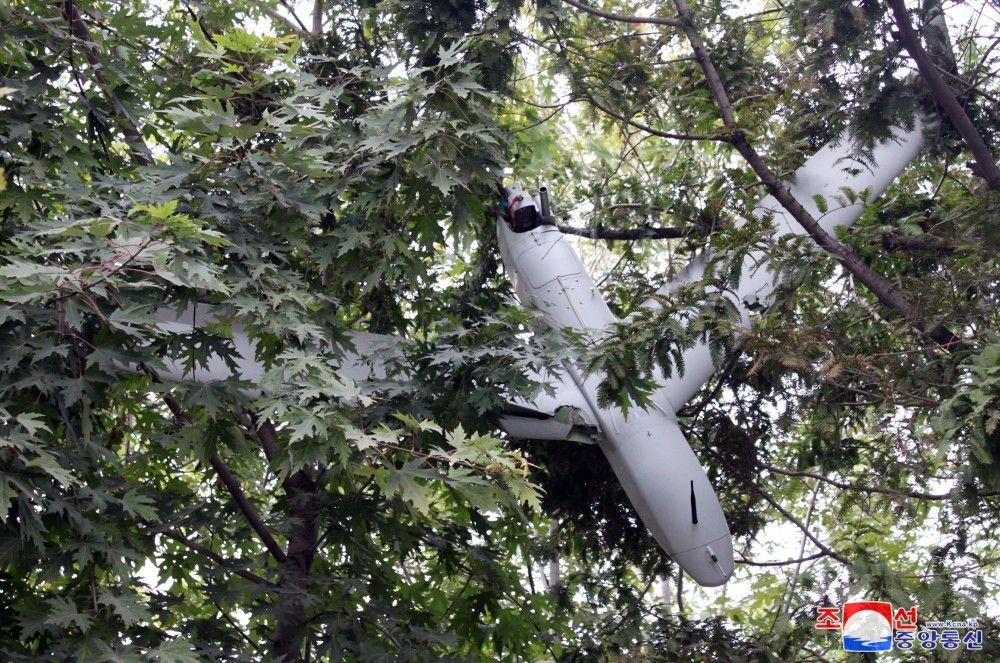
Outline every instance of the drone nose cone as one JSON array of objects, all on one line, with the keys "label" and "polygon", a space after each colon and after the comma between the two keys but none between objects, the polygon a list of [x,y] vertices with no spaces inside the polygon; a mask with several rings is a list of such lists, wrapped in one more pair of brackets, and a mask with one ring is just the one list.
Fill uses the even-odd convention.
[{"label": "drone nose cone", "polygon": [[719,586],[725,584],[731,576],[734,570],[732,539],[729,535],[718,538],[707,544],[679,553],[675,553],[671,555],[681,568],[699,584],[703,586]]}]

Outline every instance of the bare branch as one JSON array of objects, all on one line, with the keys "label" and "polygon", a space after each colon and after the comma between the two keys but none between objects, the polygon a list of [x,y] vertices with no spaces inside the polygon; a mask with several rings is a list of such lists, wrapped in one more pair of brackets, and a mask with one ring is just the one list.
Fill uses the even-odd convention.
[{"label": "bare branch", "polygon": [[[277,543],[266,524],[249,501],[237,478],[217,454],[213,454],[209,460],[213,468],[233,498],[237,506],[247,521],[257,534],[269,552],[279,563],[284,563],[288,558]],[[190,424],[191,420],[177,401],[169,395],[164,395],[163,399],[173,414],[180,420]],[[155,374],[148,371],[155,379]]]},{"label": "bare branch", "polygon": [[161,529],[159,533],[183,545],[193,551],[213,561],[220,566],[252,582],[264,585],[273,585],[265,579],[241,568],[233,561],[223,557],[217,553],[210,549],[197,543],[193,542],[175,530],[169,529]]},{"label": "bare branch", "polygon": [[755,561],[742,558],[737,558],[734,562],[750,566],[767,567],[772,567],[792,565],[797,565],[809,561],[826,557],[827,553],[821,551],[813,554],[795,559],[782,560],[778,561]]},{"label": "bare branch", "polygon": [[934,95],[935,102],[939,105],[963,138],[976,160],[978,167],[975,172],[985,179],[991,190],[1000,190],[1000,168],[988,147],[968,116],[952,90],[943,80],[936,65],[924,48],[911,22],[903,0],[887,0],[899,30],[895,35],[915,62],[921,75],[927,83]]},{"label": "bare branch", "polygon": [[[805,551],[807,539],[803,534],[800,543],[800,548],[798,554],[799,560],[789,581],[787,582],[786,587],[783,591],[780,611],[776,613],[772,625],[772,631],[780,614],[789,612],[791,602],[795,595],[795,591],[802,571],[802,559],[805,555]],[[823,484],[817,481],[813,489],[807,511],[805,522],[807,528],[811,525],[818,497]]]},{"label": "bare branch", "polygon": [[621,114],[611,109],[599,102],[591,95],[586,95],[584,99],[603,112],[633,127],[657,136],[668,139],[698,141],[705,140],[725,142],[730,142],[731,137],[724,134],[715,135],[695,134],[682,134],[667,132],[657,129],[636,121]]},{"label": "bare branch", "polygon": [[619,22],[635,24],[653,24],[674,27],[683,27],[680,20],[673,18],[651,17],[644,17],[632,15],[626,15],[609,12],[592,7],[582,3],[577,0],[563,0],[568,4],[584,12],[603,18]]},{"label": "bare branch", "polygon": [[561,224],[557,226],[563,233],[595,239],[607,240],[674,239],[685,237],[688,233],[682,229],[656,227],[645,225],[639,228],[626,230],[622,229],[612,229],[606,228],[602,225],[598,225],[592,228],[580,228]]},{"label": "bare branch", "polygon": [[823,543],[799,520],[772,497],[758,486],[751,482],[749,484],[752,489],[780,513],[790,522],[800,529],[807,538],[822,552],[845,565],[853,568],[853,564],[849,559],[834,551]]},{"label": "bare branch", "polygon": [[946,577],[965,572],[978,570],[1000,562],[1000,558],[992,558],[984,561],[978,564],[969,565],[953,569],[947,572],[937,573],[931,573],[903,576],[907,578],[923,578]]},{"label": "bare branch", "polygon": [[[742,483],[765,500],[787,520],[794,525],[823,553],[850,568],[853,567],[853,563],[846,557],[832,549],[821,541],[810,531],[808,527],[786,509],[776,500],[753,481],[747,480]],[[736,472],[737,470],[730,461],[708,445],[703,445],[701,448],[730,470]]]},{"label": "bare branch", "polygon": [[280,563],[286,562],[287,557],[274,538],[266,524],[249,501],[237,478],[217,454],[213,454],[210,458],[210,463],[232,496],[234,500],[248,522],[260,538],[271,555]]},{"label": "bare branch", "polygon": [[321,33],[323,25],[323,0],[315,0],[312,15],[312,33],[317,36]]},{"label": "bare branch", "polygon": [[919,318],[917,310],[898,290],[866,264],[856,252],[841,243],[823,229],[818,222],[792,194],[784,183],[780,181],[757,151],[753,148],[742,129],[738,127],[727,92],[694,23],[691,11],[686,0],[673,0],[683,23],[683,30],[702,69],[725,126],[732,131],[729,141],[753,169],[767,190],[822,248],[836,257],[843,267],[868,288],[883,305],[900,313],[917,330],[927,335],[951,353],[962,348],[964,344],[948,329],[940,325],[928,329]]},{"label": "bare branch", "polygon": [[297,23],[290,18],[269,7],[262,8],[263,13],[273,20],[283,25],[294,33],[296,34],[303,35],[308,34],[301,22]]},{"label": "bare branch", "polygon": [[726,127],[732,129],[737,129],[736,121],[728,95],[703,42],[693,20],[693,16],[686,0],[673,0],[680,17],[681,26],[690,44],[696,60],[702,68],[710,91],[718,107],[723,121]]},{"label": "bare branch", "polygon": [[[870,486],[861,486],[842,481],[835,480],[814,472],[785,470],[765,463],[760,463],[760,467],[772,472],[786,476],[808,478],[812,478],[844,490],[874,494],[881,494],[925,500],[943,500],[954,499],[960,495],[960,491],[954,490],[947,493],[929,493],[912,490],[903,490]],[[984,491],[977,494],[981,497],[991,497],[1000,496],[1000,491]]]},{"label": "bare branch", "polygon": [[302,33],[309,34],[309,30],[303,22],[297,15],[292,5],[286,0],[279,0],[280,4],[287,10],[292,18],[298,26]]}]

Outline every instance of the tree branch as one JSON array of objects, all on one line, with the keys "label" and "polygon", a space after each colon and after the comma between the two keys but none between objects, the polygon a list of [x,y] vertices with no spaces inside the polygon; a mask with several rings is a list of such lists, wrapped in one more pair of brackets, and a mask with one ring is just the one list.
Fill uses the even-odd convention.
[{"label": "tree branch", "polygon": [[775,561],[754,561],[743,558],[737,558],[734,562],[750,566],[767,567],[787,566],[788,565],[799,564],[821,558],[826,557],[827,553],[821,551],[813,554],[795,559]]},{"label": "tree branch", "polygon": [[780,513],[790,522],[801,530],[806,537],[824,553],[836,560],[849,567],[853,567],[853,563],[847,558],[833,550],[824,544],[799,520],[772,497],[755,484],[751,482],[749,484],[751,488]]},{"label": "tree branch", "polygon": [[699,141],[706,140],[725,142],[729,142],[731,137],[727,135],[681,134],[662,131],[636,121],[616,112],[599,102],[591,95],[587,94],[583,98],[591,104],[606,114],[611,116],[633,127],[641,130],[653,135],[668,139],[679,140]]},{"label": "tree branch", "polygon": [[576,0],[563,0],[568,4],[580,10],[595,16],[618,22],[637,24],[653,24],[674,27],[683,27],[680,20],[672,18],[650,17],[644,17],[632,15],[626,15],[609,12],[586,5]]},{"label": "tree branch", "polygon": [[[822,482],[844,490],[874,494],[881,494],[925,500],[945,500],[952,499],[960,495],[960,491],[954,490],[947,493],[929,493],[912,490],[902,490],[870,486],[860,486],[846,482],[835,480],[813,472],[787,470],[760,462],[760,467],[769,471],[786,476],[818,479]],[[985,491],[976,493],[981,497],[991,497],[1000,496],[1000,491]]]},{"label": "tree branch", "polygon": [[673,0],[683,23],[683,30],[702,69],[708,86],[726,127],[732,131],[729,141],[743,157],[754,171],[767,190],[822,248],[836,257],[843,267],[868,288],[883,305],[900,313],[916,329],[927,335],[947,350],[953,352],[963,347],[963,342],[941,324],[929,329],[920,321],[915,308],[897,289],[872,269],[852,250],[839,242],[822,228],[818,222],[791,193],[785,184],[780,181],[750,143],[742,129],[738,127],[725,87],[694,24],[692,14],[686,0]]},{"label": "tree branch", "polygon": [[706,82],[719,110],[725,126],[730,129],[738,129],[729,98],[721,79],[717,72],[697,29],[694,23],[692,14],[686,0],[674,0],[680,19],[680,26],[689,42],[696,60],[701,67],[706,78]]},{"label": "tree branch", "polygon": [[309,34],[309,30],[303,22],[297,15],[293,6],[286,0],[279,0],[280,4],[286,9],[304,34]]},{"label": "tree branch", "polygon": [[924,48],[919,37],[910,21],[905,4],[903,0],[887,0],[899,30],[895,35],[915,62],[920,73],[934,94],[934,100],[938,104],[961,135],[975,158],[978,168],[974,171],[985,179],[990,189],[1000,191],[1000,169],[990,150],[968,116],[952,90],[943,80],[936,65]]},{"label": "tree branch", "polygon": [[[798,554],[799,559],[795,566],[794,571],[784,590],[783,589],[780,611],[776,613],[772,622],[771,628],[772,632],[779,616],[789,611],[790,604],[795,595],[795,591],[801,574],[803,560],[805,553],[807,539],[804,535],[800,542],[800,548]],[[822,486],[821,482],[816,482],[812,492],[806,515],[805,524],[807,528],[811,525],[818,497]]]},{"label": "tree branch", "polygon": [[635,229],[612,229],[606,228],[602,225],[598,225],[592,228],[581,228],[561,224],[557,226],[563,233],[595,239],[607,240],[674,239],[685,237],[687,232],[677,228],[645,226]]},{"label": "tree branch", "polygon": [[294,33],[300,35],[308,34],[308,32],[300,22],[297,23],[288,17],[269,7],[265,7],[261,9],[269,18],[280,23],[290,30]]},{"label": "tree branch", "polygon": [[225,558],[208,548],[197,543],[191,541],[177,531],[170,529],[160,529],[159,533],[183,545],[193,551],[213,561],[222,567],[252,582],[268,586],[274,585],[261,577],[253,573],[240,568],[231,560]]},{"label": "tree branch", "polygon": [[882,247],[888,251],[927,252],[941,255],[953,253],[957,247],[947,242],[931,236],[910,236],[897,233],[887,233],[881,237]]},{"label": "tree branch", "polygon": [[323,23],[323,0],[315,0],[312,15],[312,34],[317,35],[321,34]]},{"label": "tree branch", "polygon": [[[765,500],[787,520],[798,528],[821,552],[851,568],[853,564],[849,559],[833,550],[823,543],[797,518],[754,482],[749,480],[744,480],[743,483]],[[737,469],[724,457],[714,449],[707,445],[703,445],[702,448],[731,471],[736,473]]]},{"label": "tree branch", "polygon": [[104,71],[99,52],[87,26],[73,0],[65,0],[61,5],[61,12],[70,27],[71,47],[74,39],[80,44],[91,69],[93,77],[107,99],[111,106],[116,123],[129,144],[133,158],[142,165],[149,165],[153,162],[150,150],[146,144],[139,129],[129,113],[115,93]]},{"label": "tree branch", "polygon": [[[209,460],[211,465],[230,493],[244,517],[257,534],[269,552],[278,563],[284,563],[288,557],[277,543],[266,524],[249,501],[238,480],[229,468],[218,455],[213,453]],[[165,394],[163,398],[171,412],[180,420],[190,424],[191,420],[177,401],[172,397]]]},{"label": "tree branch", "polygon": [[305,468],[301,469],[286,478],[283,482],[292,527],[288,538],[287,563],[282,566],[280,572],[281,599],[273,640],[273,654],[278,661],[301,661],[300,649],[305,635],[306,611],[312,564],[318,547],[318,525],[319,507],[317,499],[317,486]]},{"label": "tree branch", "polygon": [[[291,524],[291,530],[288,537],[286,563],[282,565],[280,572],[281,599],[277,622],[272,640],[274,657],[280,661],[301,661],[300,651],[305,632],[307,596],[312,564],[319,545],[318,521],[319,509],[317,498],[318,487],[306,468],[301,468],[281,481],[286,497]],[[273,463],[277,457],[277,433],[272,423],[267,418],[260,423],[251,417],[251,430],[258,440],[268,461]]]},{"label": "tree branch", "polygon": [[[217,454],[213,454],[209,461],[228,489],[247,520],[258,534],[273,557],[280,563],[278,588],[279,606],[272,644],[272,649],[275,660],[289,662],[301,660],[301,645],[305,636],[307,620],[305,616],[312,564],[319,545],[318,527],[319,507],[317,499],[318,486],[305,468],[292,473],[281,482],[286,496],[291,527],[287,540],[287,552],[279,547],[266,525],[246,497],[237,479]],[[236,418],[260,444],[268,463],[273,464],[278,459],[277,432],[269,418],[259,422],[251,413],[236,413]],[[175,399],[164,395],[168,407],[180,420],[191,422]]]},{"label": "tree branch", "polygon": [[234,500],[248,522],[260,538],[273,557],[280,563],[286,562],[287,557],[274,538],[266,524],[249,501],[237,478],[217,454],[211,454],[210,463],[232,496]]}]

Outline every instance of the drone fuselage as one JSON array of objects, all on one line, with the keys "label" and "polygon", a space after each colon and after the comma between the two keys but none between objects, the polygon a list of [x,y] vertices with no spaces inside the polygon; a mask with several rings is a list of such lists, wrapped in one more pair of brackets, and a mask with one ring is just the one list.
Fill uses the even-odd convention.
[{"label": "drone fuselage", "polygon": [[[684,369],[667,378],[658,372],[654,373],[660,386],[651,396],[653,406],[644,410],[633,409],[626,419],[618,407],[599,408],[596,395],[601,376],[586,375],[570,361],[564,368],[580,397],[568,398],[566,384],[559,385],[565,404],[578,409],[583,402],[590,411],[582,413],[582,420],[593,422],[599,430],[598,441],[636,511],[661,547],[699,584],[711,587],[725,583],[733,572],[732,540],[718,498],[678,425],[675,413],[708,381],[717,368],[706,339],[683,353]],[[522,305],[541,312],[546,325],[569,328],[601,338],[616,320],[579,257],[556,226],[527,222],[542,206],[516,185],[507,188],[508,212],[496,222],[503,261]],[[874,146],[865,163],[857,159],[859,149],[848,133],[811,156],[786,186],[827,233],[856,222],[866,205],[880,195],[917,154],[924,140],[920,123],[912,130],[894,129],[892,138]],[[735,290],[723,293],[736,306],[743,328],[751,326],[751,311],[770,305],[778,279],[772,269],[767,250],[755,250],[745,258]],[[770,219],[774,237],[805,234],[805,230],[769,195],[753,210],[753,217]],[[658,293],[664,296],[680,285],[701,279],[710,257],[708,251],[696,258]],[[515,415],[500,421],[510,435],[530,436],[533,431],[551,440],[551,433]],[[560,404],[545,398],[545,411],[554,412]],[[659,302],[652,298],[644,306],[658,308]]]},{"label": "drone fuselage", "polygon": [[[698,583],[710,587],[725,583],[733,572],[732,539],[719,501],[706,475],[679,428],[673,411],[655,407],[645,410],[633,409],[626,418],[618,407],[600,408],[595,397],[600,376],[584,375],[580,368],[568,362],[565,368],[588,410],[582,417],[597,423],[599,444],[635,510],[661,547]],[[547,224],[517,233],[505,219],[497,222],[502,258],[522,304],[542,312],[547,324],[601,335],[615,320],[575,250],[556,227]]]}]

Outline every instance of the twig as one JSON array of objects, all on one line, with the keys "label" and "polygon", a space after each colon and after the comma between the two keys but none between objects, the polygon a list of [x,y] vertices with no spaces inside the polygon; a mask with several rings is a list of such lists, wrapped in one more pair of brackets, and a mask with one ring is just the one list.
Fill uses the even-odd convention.
[{"label": "twig", "polygon": [[213,598],[212,602],[218,610],[220,614],[223,618],[254,650],[259,652],[260,648],[249,636],[238,623],[237,624],[217,600]]},{"label": "twig", "polygon": [[605,274],[600,280],[595,283],[595,288],[600,288],[618,269],[628,256],[630,250],[634,244],[634,242],[630,242],[625,251],[624,250],[615,263]]},{"label": "twig", "polygon": [[[795,569],[783,592],[781,604],[780,608],[780,612],[776,613],[772,623],[770,632],[772,633],[777,622],[778,616],[785,613],[789,610],[801,572],[802,566],[802,559],[805,553],[807,539],[804,535],[800,540],[799,560],[796,564]],[[807,511],[805,522],[807,529],[811,524],[820,490],[823,484],[817,481],[813,489]]]},{"label": "twig", "polygon": [[632,15],[626,15],[609,12],[589,6],[575,0],[563,0],[568,4],[584,12],[603,18],[619,22],[638,24],[653,24],[674,27],[682,27],[681,21],[674,18],[652,17],[644,17]]},{"label": "twig", "polygon": [[991,565],[1000,562],[1000,558],[990,559],[979,564],[970,565],[953,569],[947,572],[911,575],[903,576],[907,578],[920,578],[945,577],[953,575],[961,572],[980,569]]},{"label": "twig", "polygon": [[[814,472],[785,470],[765,463],[760,463],[760,467],[769,471],[786,476],[808,478],[812,478],[844,490],[877,494],[881,494],[925,500],[944,500],[953,499],[960,495],[960,491],[954,490],[947,493],[929,493],[911,490],[902,490],[870,486],[861,486],[829,478]],[[1000,496],[1000,491],[984,491],[976,493],[981,497],[993,497]]]},{"label": "twig", "polygon": [[197,543],[191,541],[177,531],[170,529],[160,529],[159,533],[183,545],[193,551],[213,561],[222,567],[252,582],[272,587],[272,583],[253,573],[240,568],[231,560],[227,559],[210,549]]},{"label": "twig", "polygon": [[788,565],[797,564],[822,558],[827,556],[827,553],[821,551],[811,555],[795,559],[768,561],[755,561],[742,558],[738,558],[734,561],[738,564],[742,564],[750,566],[767,567],[787,566]]},{"label": "twig", "polygon": [[[854,564],[846,557],[830,548],[817,538],[803,523],[780,504],[774,498],[752,481],[743,481],[744,484],[766,501],[790,522],[802,531],[807,538],[822,552],[852,569]],[[706,444],[701,447],[731,471],[736,470],[730,462],[719,453]]]},{"label": "twig", "polygon": [[724,134],[713,135],[701,134],[680,134],[659,130],[629,118],[609,108],[596,100],[593,96],[588,94],[583,98],[591,104],[606,114],[634,127],[646,132],[663,138],[677,140],[702,141],[707,140],[712,141],[729,142],[731,137]]},{"label": "twig", "polygon": [[674,239],[685,237],[688,233],[682,229],[645,226],[635,229],[610,229],[600,225],[590,228],[582,228],[561,224],[557,226],[563,233],[595,239],[609,240]]}]

